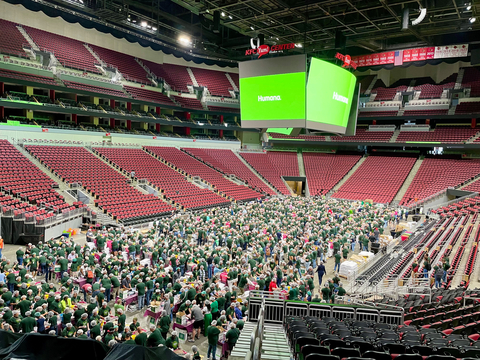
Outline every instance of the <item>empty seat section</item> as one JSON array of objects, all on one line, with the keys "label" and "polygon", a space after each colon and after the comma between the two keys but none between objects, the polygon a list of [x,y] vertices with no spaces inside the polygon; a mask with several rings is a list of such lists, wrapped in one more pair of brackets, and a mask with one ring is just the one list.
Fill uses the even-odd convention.
[{"label": "empty seat section", "polygon": [[447,159],[425,158],[406,192],[401,200],[400,205],[409,206],[414,203],[416,198],[419,201],[437,193],[449,187],[455,187],[473,178],[480,173],[480,160],[465,160]]},{"label": "empty seat section", "polygon": [[185,176],[159,161],[141,149],[109,148],[95,148],[97,152],[116,164],[129,173],[133,171],[138,179],[145,179],[162,190],[164,195],[169,199],[179,204],[187,209],[199,209],[217,205],[223,205],[229,203],[227,199],[215,193],[208,189],[203,189],[186,180]]},{"label": "empty seat section", "polygon": [[470,88],[470,97],[480,97],[480,72],[479,67],[470,67],[465,69],[462,81],[462,87],[469,88]]},{"label": "empty seat section", "polygon": [[127,97],[127,96],[123,91],[91,85],[76,82],[64,81],[63,80],[64,83],[67,87],[79,90],[102,94],[119,97]]},{"label": "empty seat section", "polygon": [[208,108],[210,111],[221,112],[226,113],[224,112],[231,113],[239,113],[240,111],[240,109],[238,108],[234,108],[218,106],[213,106],[209,105]]},{"label": "empty seat section", "polygon": [[225,149],[210,149],[188,148],[183,149],[200,160],[213,167],[219,171],[227,175],[233,174],[238,178],[246,182],[250,186],[259,191],[264,192],[270,195],[275,195],[276,193],[269,187],[240,160],[231,150]]},{"label": "empty seat section", "polygon": [[14,23],[6,20],[0,19],[0,28],[2,31],[2,36],[0,36],[0,53],[15,55],[23,56],[27,55],[23,49],[23,44],[28,44],[27,41],[17,28]]},{"label": "empty seat section", "polygon": [[389,142],[390,138],[392,137],[393,133],[392,131],[370,131],[361,128],[357,128],[355,136],[332,136],[330,141],[343,142]]},{"label": "empty seat section", "polygon": [[438,127],[431,131],[401,131],[396,140],[397,144],[399,142],[415,141],[422,142],[433,142],[456,143],[462,143],[466,141],[475,135],[480,129],[476,128],[466,127]]},{"label": "empty seat section", "polygon": [[188,92],[187,85],[192,85],[192,81],[189,75],[185,66],[182,66],[170,64],[160,64],[152,62],[145,60],[141,60],[156,76],[165,80],[172,88],[174,90],[182,92]]},{"label": "empty seat section", "polygon": [[281,176],[299,176],[299,171],[297,153],[291,152],[280,152],[270,151],[266,153],[239,153],[264,179],[284,195],[291,195],[290,191],[285,184]]},{"label": "empty seat section", "polygon": [[126,223],[137,222],[147,222],[162,214],[166,214],[174,210],[172,206],[153,195],[146,195],[137,190],[127,183],[127,178],[102,161],[93,154],[82,147],[54,146],[35,146],[26,146],[27,150],[40,161],[46,165],[65,182],[72,183],[76,182],[81,184],[94,198],[95,205],[111,216]]},{"label": "empty seat section", "polygon": [[404,116],[413,116],[432,115],[447,115],[448,113],[448,109],[424,109],[422,110],[408,110],[404,111]]},{"label": "empty seat section", "polygon": [[4,193],[8,193],[11,195],[0,195],[0,204],[7,206],[11,206],[16,209],[21,209],[22,212],[33,212],[44,206],[49,211],[58,212],[71,206],[65,202],[63,197],[52,188],[55,182],[39,169],[35,165],[10,143],[6,140],[0,140],[0,188]]},{"label": "empty seat section", "polygon": [[204,110],[202,105],[200,101],[196,99],[174,96],[175,101],[176,101],[181,104],[182,107],[191,109]]},{"label": "empty seat section", "polygon": [[375,88],[372,90],[372,94],[376,94],[374,101],[393,101],[397,92],[407,91],[407,86],[397,86],[399,87],[391,88],[387,88],[381,87]]},{"label": "empty seat section", "polygon": [[207,87],[211,95],[216,96],[231,97],[228,89],[233,89],[229,81],[224,72],[211,70],[192,67],[191,69],[199,85]]},{"label": "empty seat section", "polygon": [[326,141],[325,137],[324,136],[306,135],[290,136],[285,134],[275,133],[269,133],[270,137],[280,139],[301,139],[307,141]]},{"label": "empty seat section", "polygon": [[338,190],[332,197],[351,200],[361,200],[370,199],[378,203],[390,203],[393,199],[404,182],[416,160],[416,158],[375,156],[369,156]]},{"label": "empty seat section", "polygon": [[29,81],[44,84],[56,86],[58,86],[58,85],[53,78],[42,76],[13,71],[2,69],[0,69],[0,77],[13,78],[11,79],[18,80]]},{"label": "empty seat section", "polygon": [[26,26],[23,27],[35,43],[38,45],[40,49],[45,49],[48,51],[53,52],[58,61],[64,66],[96,73],[102,73],[95,66],[96,59],[94,57],[87,49],[82,42],[67,37]]},{"label": "empty seat section", "polygon": [[465,114],[478,113],[480,110],[480,101],[470,101],[468,102],[462,102],[458,104],[455,110],[455,114]]},{"label": "empty seat section", "polygon": [[398,112],[397,110],[393,111],[359,111],[359,117],[378,117],[393,116],[397,116]]},{"label": "empty seat section", "polygon": [[162,104],[174,105],[174,104],[169,97],[160,92],[139,88],[129,86],[125,86],[125,89],[132,95],[134,99],[137,99]]},{"label": "empty seat section", "polygon": [[352,168],[359,160],[361,156],[351,155],[338,155],[318,153],[313,153],[303,152],[303,159],[309,192],[311,196],[318,196],[327,194]]},{"label": "empty seat section", "polygon": [[229,180],[224,178],[222,174],[206,165],[182,151],[172,147],[153,147],[149,146],[144,148],[157,157],[161,158],[192,176],[197,176],[210,184],[217,190],[237,201],[250,200],[262,197],[263,195],[245,186],[238,185]]},{"label": "empty seat section", "polygon": [[133,82],[150,83],[147,77],[147,73],[146,72],[141,65],[137,62],[133,56],[118,52],[93,45],[90,46],[100,58],[102,60],[108,64],[114,66],[121,72],[125,79]]}]

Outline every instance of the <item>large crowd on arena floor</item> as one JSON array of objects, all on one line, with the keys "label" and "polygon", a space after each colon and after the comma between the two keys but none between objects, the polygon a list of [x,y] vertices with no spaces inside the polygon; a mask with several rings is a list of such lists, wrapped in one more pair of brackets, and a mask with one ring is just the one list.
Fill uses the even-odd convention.
[{"label": "large crowd on arena floor", "polygon": [[[53,239],[17,249],[15,259],[2,258],[0,278],[1,297],[0,302],[2,328],[7,331],[27,333],[36,332],[64,337],[91,338],[111,346],[118,341],[152,347],[164,345],[174,350],[179,347],[178,333],[171,328],[177,315],[183,315],[193,322],[192,341],[203,333],[209,340],[208,358],[214,354],[220,332],[224,329],[230,350],[234,346],[248,314],[248,290],[277,292],[291,300],[333,302],[336,295],[345,295],[345,290],[337,273],[327,273],[324,264],[328,255],[334,257],[336,272],[356,245],[366,249],[371,238],[377,238],[391,222],[406,214],[360,202],[351,202],[318,198],[273,198],[225,208],[213,208],[194,214],[179,214],[156,221],[149,230],[143,232],[124,227],[89,229],[86,235],[87,243],[83,246],[68,238]],[[126,324],[127,311],[152,307],[161,313],[148,330],[142,329],[137,319]],[[192,357],[199,358],[198,351],[194,346]],[[331,277],[323,285],[324,275]],[[136,300],[136,305],[129,304],[131,298]],[[319,281],[314,281],[316,271]]]}]

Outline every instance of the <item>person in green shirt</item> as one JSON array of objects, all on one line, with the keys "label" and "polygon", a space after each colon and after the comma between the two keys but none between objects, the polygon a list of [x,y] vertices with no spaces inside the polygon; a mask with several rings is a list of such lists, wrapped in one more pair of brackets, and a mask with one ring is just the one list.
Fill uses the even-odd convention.
[{"label": "person in green shirt", "polygon": [[340,253],[336,253],[334,256],[335,260],[334,271],[335,271],[339,272],[340,270],[341,257]]},{"label": "person in green shirt", "polygon": [[146,286],[140,278],[136,286],[136,288],[138,295],[138,310],[141,310],[144,306],[145,296],[146,290]]},{"label": "person in green shirt", "polygon": [[343,257],[346,261],[347,260],[349,251],[347,246],[344,246],[342,251]]},{"label": "person in green shirt", "polygon": [[159,326],[162,337],[165,339],[167,336],[170,326],[171,323],[170,316],[168,316],[166,311],[164,309],[162,312],[162,316],[158,322],[158,326]]},{"label": "person in green shirt", "polygon": [[138,331],[138,333],[135,338],[135,343],[138,345],[147,346],[147,335],[139,326]]},{"label": "person in green shirt", "polygon": [[93,319],[90,323],[90,338],[94,339],[101,334],[101,329],[99,324],[94,320]]},{"label": "person in green shirt", "polygon": [[157,347],[160,345],[166,345],[166,344],[165,340],[160,331],[154,324],[151,324],[150,327],[151,334],[148,337],[147,342],[147,346],[150,347]]},{"label": "person in green shirt", "polygon": [[328,303],[330,302],[330,289],[327,282],[326,284],[325,282],[325,286],[321,289],[322,295],[323,300]]},{"label": "person in green shirt", "polygon": [[23,265],[23,258],[25,253],[24,252],[20,247],[16,252],[16,255],[17,261],[19,265]]},{"label": "person in green shirt", "polygon": [[180,348],[180,342],[179,344],[178,334],[176,331],[172,331],[171,335],[172,336],[168,338],[165,343],[165,346],[173,350],[173,351],[176,350]]},{"label": "person in green shirt", "polygon": [[343,285],[340,281],[338,288],[337,289],[337,295],[340,296],[344,296],[346,293],[345,288],[344,290]]},{"label": "person in green shirt", "polygon": [[207,331],[208,345],[207,358],[210,359],[216,360],[216,349],[219,337],[220,331],[216,326],[217,325],[217,321],[213,320]]},{"label": "person in green shirt", "polygon": [[75,336],[76,330],[71,323],[67,323],[66,326],[66,328],[62,330],[61,335],[63,337],[67,338],[71,338]]},{"label": "person in green shirt", "polygon": [[226,336],[226,341],[228,342],[229,350],[230,351],[232,350],[236,343],[239,337],[240,333],[238,329],[237,330],[236,325],[237,324],[233,323],[229,326],[231,326],[231,329],[227,331]]},{"label": "person in green shirt", "polygon": [[30,333],[34,331],[34,327],[36,326],[36,322],[35,318],[31,317],[31,312],[29,311],[27,311],[24,318],[22,319],[20,323],[20,327],[23,333],[26,334]]}]

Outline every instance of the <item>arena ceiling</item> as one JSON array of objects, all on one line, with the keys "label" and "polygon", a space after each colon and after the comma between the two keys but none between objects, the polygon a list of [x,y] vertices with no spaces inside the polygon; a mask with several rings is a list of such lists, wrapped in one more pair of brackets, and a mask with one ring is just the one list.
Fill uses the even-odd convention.
[{"label": "arena ceiling", "polygon": [[[299,44],[295,52],[304,52],[322,57],[332,57],[336,50],[335,43],[336,36],[345,37],[345,46],[342,50],[354,55],[413,47],[469,43],[473,45],[480,42],[480,19],[472,23],[470,19],[475,18],[480,10],[480,5],[473,0],[339,0],[331,1],[295,0],[83,0],[87,11],[110,22],[124,25],[127,14],[138,19],[138,24],[145,19],[158,31],[152,32],[137,25],[138,31],[146,33],[150,36],[175,45],[187,52],[235,60],[246,60],[245,52],[250,46],[250,38],[263,34],[267,45],[293,43]],[[405,8],[410,9],[410,21],[418,17],[420,8],[427,8],[426,17],[421,23],[406,30],[401,31],[402,15]],[[82,0],[51,0],[51,2],[68,6]],[[215,11],[220,12],[220,27],[215,29],[213,18]],[[177,42],[180,37],[191,39],[191,43],[185,44]]]}]

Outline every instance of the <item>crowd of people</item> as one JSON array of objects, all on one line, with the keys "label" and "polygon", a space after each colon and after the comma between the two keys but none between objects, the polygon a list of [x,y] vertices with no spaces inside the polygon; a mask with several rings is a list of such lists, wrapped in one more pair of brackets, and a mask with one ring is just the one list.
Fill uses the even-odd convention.
[{"label": "crowd of people", "polygon": [[[193,330],[189,337],[192,342],[203,334],[208,340],[207,358],[215,360],[217,343],[222,332],[230,350],[235,344],[248,316],[248,295],[252,290],[282,292],[291,300],[332,302],[337,297],[345,294],[338,272],[357,244],[364,249],[391,224],[405,214],[368,204],[317,198],[296,198],[290,197],[264,200],[223,208],[211,208],[195,214],[179,214],[158,220],[148,232],[119,227],[90,230],[86,233],[87,242],[84,246],[67,238],[55,239],[17,249],[15,259],[2,259],[0,266],[0,323],[4,330],[23,333],[36,332],[64,337],[91,338],[111,346],[118,342],[154,347],[163,345],[175,350],[181,347],[177,332],[172,329],[174,318],[180,314],[193,322]],[[163,308],[158,321],[144,330],[136,317],[127,322],[127,313],[136,309],[124,305],[124,298],[133,294],[137,296],[136,310],[152,306]],[[325,263],[328,257],[334,258],[336,272],[327,273]],[[187,355],[194,359],[200,359],[198,348],[194,345]],[[325,275],[331,277],[323,283]]]}]

